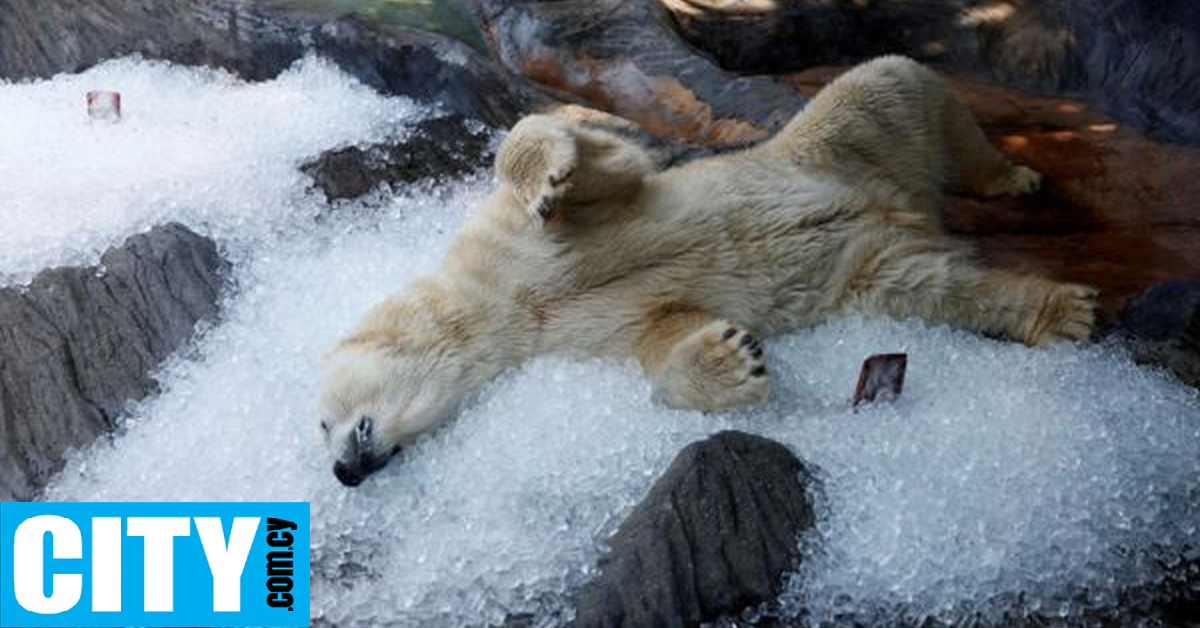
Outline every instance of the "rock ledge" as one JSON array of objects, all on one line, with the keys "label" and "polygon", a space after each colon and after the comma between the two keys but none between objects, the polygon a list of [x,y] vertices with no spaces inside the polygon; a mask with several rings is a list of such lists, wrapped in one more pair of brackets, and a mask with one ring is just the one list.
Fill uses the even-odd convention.
[{"label": "rock ledge", "polygon": [[159,364],[191,338],[199,322],[216,318],[226,266],[213,242],[174,223],[129,238],[123,245],[104,254],[98,267],[43,270],[28,286],[0,288],[0,501],[29,500],[61,466],[66,451],[84,446],[113,428],[117,417],[129,402],[142,399],[158,389],[152,374]]}]

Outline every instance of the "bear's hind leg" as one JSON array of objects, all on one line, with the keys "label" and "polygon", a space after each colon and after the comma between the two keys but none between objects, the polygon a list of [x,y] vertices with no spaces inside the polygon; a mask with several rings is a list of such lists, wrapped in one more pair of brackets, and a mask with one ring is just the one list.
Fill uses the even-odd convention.
[{"label": "bear's hind leg", "polygon": [[981,196],[1015,195],[1035,192],[1041,184],[1041,175],[1028,168],[1015,165],[992,145],[967,107],[939,74],[906,57],[886,56],[863,63],[831,82],[766,146],[768,151],[782,151],[788,158],[799,163],[841,171],[859,180],[866,172],[881,175],[921,198],[938,198],[946,188]]},{"label": "bear's hind leg", "polygon": [[710,411],[723,410],[766,402],[769,387],[762,346],[753,335],[728,321],[712,318],[700,310],[676,305],[657,309],[648,319],[637,346],[638,357],[655,387],[655,396],[671,407]]},{"label": "bear's hind leg", "polygon": [[1040,188],[1043,176],[1031,168],[1015,165],[990,143],[977,122],[965,105],[948,87],[944,86],[940,88],[943,105],[942,113],[950,166],[957,171],[955,180],[959,189],[968,193],[984,197],[1031,194]]},{"label": "bear's hind leg", "polygon": [[981,267],[975,264],[964,250],[950,243],[918,241],[901,242],[862,259],[868,260],[848,286],[848,303],[867,313],[903,318],[916,317],[983,333],[1002,335],[1035,347],[1060,341],[1083,341],[1089,338],[1096,321],[1098,290],[1085,286],[1058,282],[1040,277]]}]

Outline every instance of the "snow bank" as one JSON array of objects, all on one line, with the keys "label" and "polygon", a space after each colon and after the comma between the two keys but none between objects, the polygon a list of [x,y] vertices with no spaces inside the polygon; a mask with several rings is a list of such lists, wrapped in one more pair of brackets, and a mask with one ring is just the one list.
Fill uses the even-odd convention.
[{"label": "snow bank", "polygon": [[[36,271],[50,265],[94,263],[102,251],[131,234],[167,220],[180,220],[202,231],[228,237],[261,233],[288,218],[317,212],[304,195],[304,177],[295,169],[299,161],[335,145],[376,140],[418,112],[408,100],[382,97],[322,60],[307,58],[271,81],[249,85],[222,71],[183,68],[164,63],[128,58],[107,62],[79,75],[62,75],[48,81],[0,84],[0,200],[0,284],[26,281]],[[99,89],[121,92],[124,117],[118,125],[88,120],[85,93]]]}]

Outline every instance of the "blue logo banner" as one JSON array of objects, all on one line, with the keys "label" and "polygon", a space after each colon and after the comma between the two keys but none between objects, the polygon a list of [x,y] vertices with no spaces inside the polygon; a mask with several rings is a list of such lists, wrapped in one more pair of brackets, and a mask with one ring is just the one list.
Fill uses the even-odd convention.
[{"label": "blue logo banner", "polygon": [[308,503],[0,503],[0,627],[115,627],[236,626],[295,627],[310,626],[310,532]]}]

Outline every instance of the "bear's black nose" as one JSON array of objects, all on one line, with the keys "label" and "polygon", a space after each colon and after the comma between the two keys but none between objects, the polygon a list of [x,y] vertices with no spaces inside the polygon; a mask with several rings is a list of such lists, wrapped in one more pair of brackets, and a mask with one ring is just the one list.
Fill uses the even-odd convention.
[{"label": "bear's black nose", "polygon": [[355,487],[363,482],[365,475],[357,471],[349,465],[339,461],[335,463],[333,471],[336,478],[344,485],[348,487]]}]

